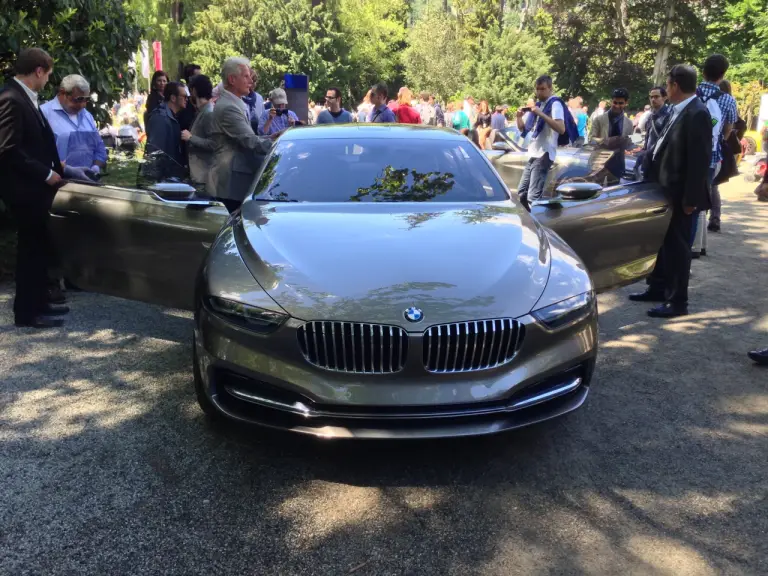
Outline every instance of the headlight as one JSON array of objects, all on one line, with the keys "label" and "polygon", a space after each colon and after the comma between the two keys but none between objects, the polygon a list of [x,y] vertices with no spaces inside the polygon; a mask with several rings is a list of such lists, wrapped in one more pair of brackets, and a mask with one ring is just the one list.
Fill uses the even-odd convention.
[{"label": "headlight", "polygon": [[590,291],[564,300],[557,303],[532,312],[533,316],[547,328],[551,330],[555,330],[576,322],[588,316],[594,305],[594,294]]},{"label": "headlight", "polygon": [[286,321],[288,316],[285,314],[247,305],[242,303],[213,296],[207,296],[205,301],[209,310],[233,323],[255,332],[264,333],[268,333],[274,331]]}]

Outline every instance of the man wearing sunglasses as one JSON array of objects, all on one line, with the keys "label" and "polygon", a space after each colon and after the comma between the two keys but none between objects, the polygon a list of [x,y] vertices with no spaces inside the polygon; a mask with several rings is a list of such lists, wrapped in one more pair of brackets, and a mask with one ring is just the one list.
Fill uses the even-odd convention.
[{"label": "man wearing sunglasses", "polygon": [[80,169],[94,180],[107,163],[107,152],[93,117],[86,107],[90,97],[90,87],[88,81],[80,75],[73,74],[63,77],[56,97],[40,106],[40,110],[48,121],[55,135],[57,148],[62,164],[71,168]]},{"label": "man wearing sunglasses", "polygon": [[341,107],[341,92],[338,88],[332,87],[327,90],[325,98],[325,103],[326,109],[322,110],[318,116],[317,120],[317,124],[347,124],[353,122],[353,118],[351,113]]}]

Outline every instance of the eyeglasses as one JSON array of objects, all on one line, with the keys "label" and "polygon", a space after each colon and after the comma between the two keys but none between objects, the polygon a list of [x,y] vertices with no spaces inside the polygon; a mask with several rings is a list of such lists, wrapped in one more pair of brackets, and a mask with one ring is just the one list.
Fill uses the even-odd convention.
[{"label": "eyeglasses", "polygon": [[85,103],[89,100],[89,96],[81,96],[79,97],[71,97],[71,100],[76,103]]},{"label": "eyeglasses", "polygon": [[326,96],[325,99],[326,101],[331,100],[333,100],[337,98],[334,96]]}]

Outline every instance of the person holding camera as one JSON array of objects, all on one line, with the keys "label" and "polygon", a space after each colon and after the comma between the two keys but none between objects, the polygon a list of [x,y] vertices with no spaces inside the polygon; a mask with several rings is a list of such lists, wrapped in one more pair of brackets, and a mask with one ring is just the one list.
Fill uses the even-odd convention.
[{"label": "person holding camera", "polygon": [[280,88],[276,88],[270,92],[269,97],[271,107],[263,113],[259,123],[258,132],[262,135],[269,136],[280,133],[300,123],[297,115],[292,111],[288,109],[287,95],[284,90]]},{"label": "person holding camera", "polygon": [[532,138],[527,150],[528,159],[518,186],[518,196],[527,210],[531,204],[542,196],[549,171],[555,160],[558,144],[558,136],[566,133],[564,105],[561,100],[553,94],[552,78],[544,74],[535,80],[535,90],[539,103],[536,107],[521,107],[516,114],[517,126],[524,138],[531,132]]}]

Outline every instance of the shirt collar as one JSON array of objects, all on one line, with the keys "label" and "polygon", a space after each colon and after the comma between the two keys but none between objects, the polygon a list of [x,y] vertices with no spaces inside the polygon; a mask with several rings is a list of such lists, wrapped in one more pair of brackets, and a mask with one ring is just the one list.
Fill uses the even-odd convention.
[{"label": "shirt collar", "polygon": [[674,110],[676,114],[680,114],[687,106],[690,102],[696,98],[698,98],[697,97],[696,93],[685,100],[679,103],[674,105]]},{"label": "shirt collar", "polygon": [[228,98],[237,103],[240,108],[247,113],[247,105],[242,99],[237,97],[230,91],[225,88],[221,93],[219,97],[224,97]]},{"label": "shirt collar", "polygon": [[26,84],[22,82],[17,78],[14,77],[14,80],[22,87],[24,91],[27,95],[32,103],[37,107],[38,105],[38,93],[29,88]]},{"label": "shirt collar", "polygon": [[52,110],[59,110],[69,116],[75,116],[79,117],[81,113],[84,109],[79,111],[75,114],[70,114],[62,105],[57,95],[50,102],[50,106]]}]

